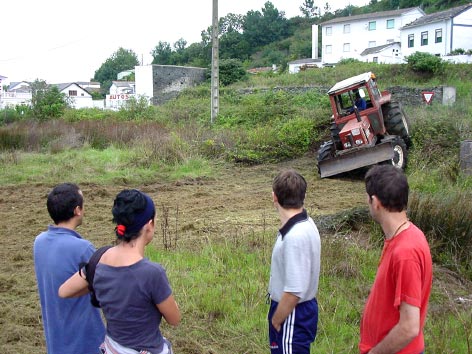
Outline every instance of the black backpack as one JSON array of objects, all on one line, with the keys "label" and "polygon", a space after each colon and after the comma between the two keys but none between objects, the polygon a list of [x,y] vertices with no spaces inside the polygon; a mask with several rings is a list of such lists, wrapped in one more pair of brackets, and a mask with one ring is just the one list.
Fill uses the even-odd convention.
[{"label": "black backpack", "polygon": [[82,273],[82,269],[85,268],[85,278],[88,283],[88,288],[90,292],[91,302],[94,307],[101,307],[96,297],[93,287],[93,283],[95,272],[96,266],[100,260],[102,256],[107,250],[114,246],[108,245],[100,248],[96,250],[87,263],[82,262],[79,266],[79,274],[83,277]]}]

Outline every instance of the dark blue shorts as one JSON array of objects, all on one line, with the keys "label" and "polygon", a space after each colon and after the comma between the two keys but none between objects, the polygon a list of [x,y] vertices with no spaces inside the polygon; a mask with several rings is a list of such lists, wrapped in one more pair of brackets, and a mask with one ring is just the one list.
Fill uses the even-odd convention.
[{"label": "dark blue shorts", "polygon": [[310,354],[310,344],[315,340],[317,331],[318,315],[318,308],[317,299],[299,303],[283,323],[279,332],[272,326],[271,320],[279,302],[271,300],[268,316],[269,328],[269,342],[271,354]]}]

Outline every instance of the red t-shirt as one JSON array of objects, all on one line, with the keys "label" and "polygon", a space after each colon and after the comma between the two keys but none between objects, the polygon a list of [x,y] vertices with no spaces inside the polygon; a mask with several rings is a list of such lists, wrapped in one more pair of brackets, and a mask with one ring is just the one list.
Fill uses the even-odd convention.
[{"label": "red t-shirt", "polygon": [[361,323],[359,348],[361,353],[366,353],[381,341],[398,322],[400,317],[399,309],[401,302],[420,308],[420,334],[398,353],[407,354],[418,354],[424,350],[424,340],[423,331],[432,282],[432,261],[429,246],[423,232],[411,223],[409,227],[390,240],[385,241],[379,266],[375,280],[365,306]]}]

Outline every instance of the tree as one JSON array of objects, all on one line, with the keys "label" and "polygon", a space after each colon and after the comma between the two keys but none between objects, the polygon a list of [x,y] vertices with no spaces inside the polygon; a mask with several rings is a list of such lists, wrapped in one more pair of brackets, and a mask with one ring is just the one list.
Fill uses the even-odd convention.
[{"label": "tree", "polygon": [[307,18],[312,18],[317,16],[318,14],[318,7],[314,4],[314,0],[304,0],[303,4],[299,8],[303,15]]},{"label": "tree", "polygon": [[112,85],[112,81],[116,80],[118,73],[127,70],[134,69],[135,66],[139,65],[139,61],[137,56],[135,52],[131,50],[127,50],[120,47],[111,57],[107,59],[95,73],[93,80],[97,81],[101,83],[101,87],[102,95],[109,91],[110,86]]},{"label": "tree", "polygon": [[243,17],[244,16],[237,14],[230,13],[225,16],[219,19],[219,35],[223,35],[226,33],[234,32],[238,32],[241,33],[243,29]]},{"label": "tree", "polygon": [[220,38],[219,45],[219,55],[221,59],[228,59],[232,58],[239,59],[243,61],[249,58],[251,52],[251,48],[248,42],[244,38],[243,34],[235,31],[232,31],[225,34]]},{"label": "tree", "polygon": [[61,116],[69,105],[68,97],[64,94],[59,92],[58,86],[53,85],[49,85],[43,80],[36,79],[31,85],[32,93],[32,99],[31,103],[33,115],[38,119],[43,120],[51,118],[57,118]]},{"label": "tree", "polygon": [[288,23],[284,12],[279,12],[270,1],[267,1],[262,9],[262,12],[250,10],[244,17],[243,23],[244,37],[254,52],[262,46],[285,38],[288,34]]},{"label": "tree", "polygon": [[150,54],[154,57],[153,58],[152,64],[170,65],[171,63],[172,53],[172,49],[170,43],[163,41],[159,41],[158,45],[152,50]]}]

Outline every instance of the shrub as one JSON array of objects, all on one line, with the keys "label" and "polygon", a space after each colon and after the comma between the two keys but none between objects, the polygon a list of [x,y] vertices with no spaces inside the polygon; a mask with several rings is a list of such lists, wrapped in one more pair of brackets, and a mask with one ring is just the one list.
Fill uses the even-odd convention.
[{"label": "shrub", "polygon": [[340,60],[337,65],[344,65],[360,63],[361,61],[357,60],[359,59],[351,58],[345,58]]},{"label": "shrub", "polygon": [[226,86],[241,80],[246,77],[246,72],[242,64],[242,62],[236,59],[224,59],[219,62],[219,81],[222,86]]},{"label": "shrub", "polygon": [[145,96],[141,96],[137,98],[132,97],[128,100],[124,106],[120,108],[119,113],[119,117],[125,120],[148,119],[152,117],[153,113],[153,106],[150,106],[149,101]]},{"label": "shrub", "polygon": [[405,57],[409,68],[413,71],[418,73],[431,74],[443,74],[445,66],[445,62],[441,58],[429,53],[421,52],[416,52],[412,55]]}]

